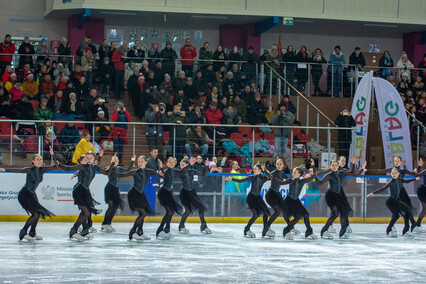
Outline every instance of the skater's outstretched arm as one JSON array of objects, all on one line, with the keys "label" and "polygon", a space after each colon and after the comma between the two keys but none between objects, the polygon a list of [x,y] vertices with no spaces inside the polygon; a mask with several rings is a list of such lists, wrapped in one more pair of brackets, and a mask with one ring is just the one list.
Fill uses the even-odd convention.
[{"label": "skater's outstretched arm", "polygon": [[273,182],[274,181],[280,184],[281,185],[286,185],[291,183],[292,181],[292,179],[290,178],[286,179],[282,181],[278,180],[277,178],[273,178]]},{"label": "skater's outstretched arm", "polygon": [[206,176],[206,175],[209,171],[209,159],[206,159],[205,164],[205,168],[204,172],[196,171],[198,170],[193,169],[193,173],[198,175],[199,176]]},{"label": "skater's outstretched arm", "polygon": [[308,177],[302,178],[301,180],[303,183],[307,183],[313,181],[316,177],[316,172],[315,163],[313,159],[311,157],[311,163],[313,171],[313,175],[311,175]]},{"label": "skater's outstretched arm", "polygon": [[147,170],[149,174],[150,175],[155,176],[159,178],[161,178],[165,175],[164,174],[163,172],[158,173],[155,171],[151,169],[147,169]]},{"label": "skater's outstretched arm", "polygon": [[84,165],[82,164],[80,164],[69,166],[61,164],[58,164],[58,167],[63,170],[65,171],[69,171],[82,170]]},{"label": "skater's outstretched arm", "polygon": [[362,168],[356,171],[355,170],[355,164],[353,164],[351,163],[352,170],[350,171],[346,171],[342,172],[343,176],[350,176],[348,175],[358,176],[367,171],[366,169],[367,161],[365,161]]},{"label": "skater's outstretched arm", "polygon": [[121,178],[122,177],[126,177],[133,176],[135,175],[137,170],[133,170],[129,171],[126,171],[128,172],[121,173],[114,171],[110,172],[112,173],[110,174]]},{"label": "skater's outstretched arm", "polygon": [[404,183],[408,183],[412,182],[416,180],[419,180],[419,176],[418,178],[406,179],[402,179],[403,184]]},{"label": "skater's outstretched arm", "polygon": [[56,157],[53,152],[53,150],[50,145],[49,147],[49,154],[50,154],[52,158],[53,156],[54,164],[50,166],[47,166],[43,167],[43,171],[46,172],[52,171],[53,170],[57,170],[58,168],[59,163]]},{"label": "skater's outstretched arm", "polygon": [[102,156],[104,155],[104,150],[101,150],[99,153],[98,157],[95,161],[95,164],[98,165],[101,163]]},{"label": "skater's outstretched arm", "polygon": [[393,179],[386,184],[386,185],[381,188],[380,188],[377,190],[367,195],[367,197],[371,197],[375,194],[380,193],[384,191],[391,186],[394,181],[394,179]]},{"label": "skater's outstretched arm", "polygon": [[316,180],[317,184],[320,185],[321,185],[327,182],[331,177],[332,172],[333,173],[332,171],[330,172],[323,177],[322,179],[318,178]]},{"label": "skater's outstretched arm", "polygon": [[374,175],[381,175],[386,174],[391,172],[393,168],[389,168],[385,169],[372,169],[368,170],[369,172],[369,174]]},{"label": "skater's outstretched arm", "polygon": [[253,175],[242,179],[236,179],[229,177],[225,177],[225,181],[233,181],[238,183],[242,183],[250,181],[255,177]]},{"label": "skater's outstretched arm", "polygon": [[31,167],[28,167],[24,168],[0,168],[0,172],[4,172],[17,173],[29,173],[31,169]]}]

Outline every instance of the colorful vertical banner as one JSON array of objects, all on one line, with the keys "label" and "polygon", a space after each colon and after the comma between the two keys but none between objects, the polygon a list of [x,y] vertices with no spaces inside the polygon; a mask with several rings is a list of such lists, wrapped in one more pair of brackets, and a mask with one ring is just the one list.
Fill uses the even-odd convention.
[{"label": "colorful vertical banner", "polygon": [[366,158],[367,140],[369,118],[371,98],[372,86],[372,79],[373,71],[369,71],[371,72],[366,73],[358,85],[353,102],[352,107],[351,113],[356,123],[356,129],[353,134],[352,145],[350,149],[350,157],[354,156],[356,161],[355,165],[357,169],[361,168]]},{"label": "colorful vertical banner", "polygon": [[372,78],[373,83],[375,90],[382,134],[383,148],[385,159],[385,168],[393,168],[393,157],[397,156],[401,156],[406,168],[410,170],[413,170],[412,154],[410,136],[409,125],[404,105],[398,91],[387,81],[381,78]]}]

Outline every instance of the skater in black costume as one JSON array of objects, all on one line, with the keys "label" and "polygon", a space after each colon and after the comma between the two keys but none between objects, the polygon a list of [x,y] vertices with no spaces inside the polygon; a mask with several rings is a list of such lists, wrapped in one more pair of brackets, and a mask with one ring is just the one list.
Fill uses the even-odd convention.
[{"label": "skater in black costume", "polygon": [[[108,178],[108,182],[104,190],[105,201],[108,206],[108,208],[105,214],[104,220],[101,225],[101,230],[105,232],[111,233],[116,231],[111,224],[114,217],[118,208],[120,208],[122,211],[124,207],[124,203],[120,196],[119,183],[119,178],[115,175],[109,174]],[[119,166],[119,160],[116,154],[112,158],[113,165],[112,172],[116,172],[121,173],[126,172],[122,166]],[[127,171],[130,171],[133,167],[136,157],[135,155],[131,160],[131,163]],[[110,170],[107,167],[106,170]]]},{"label": "skater in black costume", "polygon": [[[67,171],[79,170],[80,181],[73,189],[73,194],[74,204],[78,205],[78,206],[81,211],[79,216],[70,231],[69,235],[70,239],[75,239],[79,241],[84,240],[84,237],[90,234],[89,230],[90,226],[87,222],[87,219],[92,213],[96,215],[102,211],[95,208],[94,200],[90,192],[90,185],[96,175],[97,171],[108,176],[109,172],[100,167],[94,163],[94,153],[90,151],[86,153],[84,160],[88,163],[69,166],[59,164],[60,169]],[[84,225],[80,235],[77,230],[80,225]]]},{"label": "skater in black costume", "polygon": [[[250,210],[252,211],[252,216],[244,230],[244,236],[248,237],[255,238],[256,236],[250,229],[252,225],[260,215],[263,215],[263,230],[267,230],[268,222],[268,218],[270,214],[269,210],[261,195],[260,195],[262,188],[263,184],[267,181],[273,179],[270,173],[265,170],[265,165],[256,164],[253,168],[253,175],[247,177],[243,179],[236,179],[228,177],[224,181],[232,181],[240,183],[251,181],[251,189],[247,196],[246,201]],[[263,177],[262,173],[267,174]]]},{"label": "skater in black costume", "polygon": [[344,178],[350,175],[357,176],[366,171],[365,169],[366,161],[360,170],[354,172],[354,173],[346,171],[339,170],[339,165],[337,161],[333,161],[331,164],[331,172],[324,176],[323,179],[316,179],[318,184],[319,185],[323,184],[329,180],[329,188],[326,193],[325,197],[327,204],[331,211],[331,215],[324,226],[321,231],[321,237],[326,238],[333,238],[328,229],[335,219],[340,215],[341,231],[340,229],[339,236],[341,238],[348,238],[347,227],[349,226],[348,219],[349,216],[353,211],[349,203],[345,197],[342,192],[343,182]]},{"label": "skater in black costume", "polygon": [[423,177],[423,180],[421,184],[417,189],[417,195],[422,205],[422,209],[416,222],[416,225],[414,229],[418,228],[417,232],[422,232],[421,227],[421,223],[426,214],[426,178],[424,177],[426,174],[426,170],[421,171],[421,167],[422,167],[424,163],[423,159],[420,159],[418,165],[417,171],[419,177]]},{"label": "skater in black costume", "polygon": [[[36,234],[36,227],[40,217],[43,219],[47,216],[51,218],[54,214],[40,204],[36,194],[36,190],[38,186],[43,180],[44,173],[57,169],[57,161],[53,152],[52,148],[49,147],[49,153],[54,159],[55,164],[51,166],[43,166],[43,160],[41,156],[37,154],[34,155],[32,161],[33,166],[25,168],[19,169],[12,168],[0,169],[3,173],[4,171],[12,173],[26,173],[26,181],[23,187],[18,194],[18,200],[20,204],[30,216],[27,220],[24,226],[19,233],[19,240],[25,239],[29,241],[36,240],[43,240],[42,236]],[[28,228],[30,228],[29,234],[27,234]]]},{"label": "skater in black costume", "polygon": [[166,212],[157,230],[156,235],[157,238],[162,238],[166,239],[173,238],[173,235],[170,231],[170,223],[172,219],[174,212],[182,216],[182,209],[173,196],[173,187],[174,179],[180,175],[181,171],[179,168],[175,168],[176,162],[173,157],[168,157],[166,164],[167,168],[164,172],[163,181],[162,181],[160,190],[158,192],[158,198],[161,205],[165,208]]},{"label": "skater in black costume", "polygon": [[371,197],[375,194],[382,192],[388,188],[389,188],[389,196],[386,201],[386,205],[391,212],[392,213],[392,217],[388,226],[386,230],[387,235],[391,237],[397,237],[397,232],[394,225],[401,215],[403,216],[404,220],[404,228],[401,235],[412,238],[414,236],[410,231],[409,221],[412,217],[412,211],[409,205],[403,200],[401,198],[400,194],[404,183],[408,183],[413,181],[417,179],[403,179],[400,174],[400,171],[395,167],[391,172],[392,180],[388,182],[385,186],[369,194],[367,197]]},{"label": "skater in black costume", "polygon": [[285,199],[283,204],[284,210],[283,214],[287,219],[292,216],[294,217],[283,230],[283,236],[288,239],[294,239],[291,231],[303,216],[304,222],[306,227],[305,238],[310,238],[315,239],[317,238],[313,231],[312,227],[310,226],[309,213],[303,205],[299,198],[299,196],[305,184],[312,181],[316,178],[315,163],[313,159],[311,159],[311,165],[313,169],[313,174],[312,176],[308,174],[305,178],[301,178],[303,174],[303,169],[299,167],[293,169],[292,178],[282,181],[277,181],[282,185],[289,184],[289,192]]},{"label": "skater in black costume", "polygon": [[283,212],[283,216],[287,224],[290,222],[288,216],[284,214],[284,200],[280,192],[280,188],[281,186],[280,182],[289,178],[286,174],[284,168],[285,167],[284,162],[281,158],[277,158],[275,165],[276,170],[274,170],[271,174],[273,178],[271,181],[271,185],[267,192],[265,197],[267,202],[275,212],[272,214],[262,232],[262,237],[268,236],[269,237],[275,237],[275,232],[270,228],[272,224],[280,214],[280,212]]},{"label": "skater in black costume", "polygon": [[[379,170],[370,170],[370,174],[374,175],[378,174],[382,174],[391,173],[391,171],[395,168],[399,171],[401,179],[402,177],[403,179],[405,175],[410,175],[415,176],[417,175],[417,171],[410,171],[405,168],[401,166],[403,161],[401,156],[396,156],[393,161],[394,163],[394,168],[390,168]],[[402,187],[399,194],[399,198],[403,201],[409,206],[411,211],[413,210],[413,206],[410,198],[404,186],[402,186]],[[410,220],[412,225],[411,227],[411,231],[420,232],[421,232],[421,230],[418,226],[416,221],[414,219],[413,214],[410,214]],[[421,163],[419,160],[419,164]]]},{"label": "skater in black costume", "polygon": [[189,161],[188,159],[184,159],[180,161],[180,167],[181,171],[179,175],[182,183],[182,188],[179,195],[181,203],[185,209],[184,213],[182,215],[181,221],[178,228],[180,233],[187,234],[189,233],[189,230],[185,227],[185,223],[188,216],[192,213],[194,209],[198,209],[199,213],[199,217],[201,222],[200,231],[206,234],[210,234],[213,232],[208,228],[204,217],[204,213],[207,207],[200,199],[197,193],[193,184],[194,175],[202,176],[206,175],[209,169],[208,164],[210,160],[206,159],[205,164],[206,166],[204,172],[200,172],[194,169],[193,166],[197,159],[193,158]]},{"label": "skater in black costume", "polygon": [[153,170],[148,169],[146,168],[147,162],[145,156],[140,156],[137,161],[138,165],[138,169],[129,171],[124,173],[115,172],[114,170],[111,174],[117,177],[125,177],[134,176],[134,182],[133,186],[128,193],[128,200],[129,206],[132,212],[136,211],[138,212],[138,216],[135,221],[134,224],[129,233],[129,240],[135,239],[138,240],[148,240],[151,238],[143,232],[143,226],[144,220],[147,214],[155,214],[154,210],[151,207],[148,202],[144,189],[148,182],[151,175],[158,177],[162,177],[164,175],[161,173],[159,174]]}]

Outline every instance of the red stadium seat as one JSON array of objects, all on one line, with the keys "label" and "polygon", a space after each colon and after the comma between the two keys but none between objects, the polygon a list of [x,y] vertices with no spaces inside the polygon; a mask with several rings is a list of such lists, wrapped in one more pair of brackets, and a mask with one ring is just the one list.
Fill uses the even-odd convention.
[{"label": "red stadium seat", "polygon": [[34,112],[35,112],[39,105],[39,101],[35,100],[30,100],[28,101],[32,104]]},{"label": "red stadium seat", "polygon": [[6,122],[3,120],[10,119],[10,118],[5,117],[1,117],[0,120],[0,131],[2,131],[4,129],[10,129],[11,125],[11,122]]},{"label": "red stadium seat", "polygon": [[272,133],[264,133],[264,139],[268,141],[269,141],[270,146],[271,145],[274,145],[275,141],[274,140],[274,134]]},{"label": "red stadium seat", "polygon": [[[239,127],[238,130],[238,132],[242,134],[247,136],[252,135],[252,128],[248,127]],[[238,125],[251,125],[248,123],[241,123]]]},{"label": "red stadium seat", "polygon": [[230,140],[234,142],[239,146],[241,147],[245,144],[244,141],[244,137],[241,133],[235,132],[233,133],[231,133]]},{"label": "red stadium seat", "polygon": [[85,129],[85,122],[84,124],[83,120],[79,119],[75,119],[74,122],[74,126],[78,129]]},{"label": "red stadium seat", "polygon": [[24,139],[23,144],[24,150],[27,152],[31,152],[33,153],[38,152],[39,142],[39,140],[37,136],[31,136],[29,137]]},{"label": "red stadium seat", "polygon": [[62,121],[66,121],[63,119],[56,119],[52,122],[53,124],[57,129],[58,131],[58,133],[60,133],[62,129],[66,126],[66,123],[64,122],[60,122]]},{"label": "red stadium seat", "polygon": [[167,142],[169,141],[169,131],[164,131],[163,134],[163,143],[164,145],[168,143]]}]

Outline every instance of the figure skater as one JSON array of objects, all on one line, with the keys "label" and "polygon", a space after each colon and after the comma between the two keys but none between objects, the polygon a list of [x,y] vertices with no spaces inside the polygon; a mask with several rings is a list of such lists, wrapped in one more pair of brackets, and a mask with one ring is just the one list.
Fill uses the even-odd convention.
[{"label": "figure skater", "polygon": [[[263,215],[263,230],[267,231],[266,227],[268,226],[268,218],[270,214],[269,210],[262,197],[260,194],[262,189],[263,184],[267,181],[272,179],[272,176],[266,170],[264,165],[256,164],[253,169],[253,175],[247,177],[243,179],[236,179],[228,177],[225,178],[225,181],[232,181],[240,183],[251,181],[251,189],[247,196],[246,201],[250,210],[252,211],[252,216],[244,230],[244,237],[254,238],[257,236],[250,230],[251,226],[257,219],[261,215]],[[267,174],[263,177],[262,173]]]},{"label": "figure skater", "polygon": [[[153,170],[146,168],[147,162],[145,156],[140,156],[137,161],[138,169],[129,171],[124,173],[120,173],[115,171],[111,172],[111,175],[118,177],[126,177],[133,176],[134,180],[134,184],[128,193],[128,200],[129,206],[132,212],[136,211],[138,212],[138,216],[135,221],[134,224],[129,233],[129,240],[135,239],[136,240],[150,240],[151,238],[143,232],[143,226],[144,220],[147,214],[155,214],[148,201],[144,189],[148,182],[151,175],[158,177],[162,177],[163,173],[159,174]],[[132,158],[132,162],[133,160],[136,158]]]},{"label": "figure skater", "polygon": [[[37,187],[43,180],[44,173],[57,169],[57,161],[55,156],[51,147],[49,147],[49,153],[54,159],[55,164],[51,166],[43,166],[43,160],[40,154],[34,154],[32,161],[33,166],[20,169],[12,168],[1,168],[0,171],[4,172],[4,171],[12,173],[26,173],[26,181],[23,187],[18,194],[18,200],[20,204],[27,213],[32,215],[27,220],[24,226],[19,233],[19,240],[21,241],[24,239],[29,241],[38,240],[43,240],[42,236],[36,234],[36,229],[40,216],[43,220],[47,216],[51,218],[54,214],[40,204],[37,197],[36,192]],[[27,234],[28,228],[30,228],[29,234]]]},{"label": "figure skater", "polygon": [[192,167],[195,163],[197,159],[193,158],[189,161],[188,159],[184,159],[180,161],[180,166],[181,170],[180,177],[182,184],[182,188],[179,195],[181,203],[184,206],[185,210],[182,216],[181,221],[179,225],[179,232],[185,234],[189,234],[189,230],[185,227],[185,223],[188,216],[192,213],[194,209],[198,209],[199,213],[199,217],[201,222],[200,231],[206,234],[211,234],[212,232],[208,227],[204,217],[204,213],[207,207],[200,199],[193,184],[194,175],[202,176],[206,175],[209,169],[209,161],[210,160],[206,159],[205,164],[205,172],[200,172],[196,170]]},{"label": "figure skater", "polygon": [[403,179],[400,174],[400,171],[395,167],[391,172],[392,180],[388,182],[385,186],[367,195],[367,197],[371,197],[378,193],[382,192],[388,188],[389,188],[389,196],[386,201],[386,205],[391,212],[392,216],[389,224],[386,230],[388,236],[396,238],[397,236],[397,231],[394,226],[394,225],[401,215],[404,219],[404,228],[401,235],[411,238],[415,237],[410,231],[409,221],[412,216],[412,211],[409,205],[403,200],[401,198],[400,194],[402,190],[404,183],[408,183],[413,181],[417,179]]},{"label": "figure skater", "polygon": [[325,182],[329,181],[329,188],[326,193],[325,197],[327,204],[331,211],[331,215],[328,219],[325,225],[321,231],[321,238],[327,238],[332,239],[333,237],[328,230],[329,227],[333,222],[340,214],[341,229],[339,233],[339,238],[347,238],[350,236],[347,234],[348,220],[349,214],[353,212],[351,207],[347,200],[342,193],[343,187],[343,181],[345,177],[350,175],[357,176],[366,171],[365,169],[366,161],[361,169],[353,173],[346,171],[339,170],[339,165],[337,161],[332,161],[330,166],[332,171],[324,176],[323,179],[317,179],[317,183],[320,185],[325,183]]},{"label": "figure skater", "polygon": [[421,225],[422,219],[425,217],[426,213],[426,178],[424,178],[426,174],[426,170],[421,171],[421,167],[422,167],[424,163],[423,159],[420,159],[418,165],[417,171],[419,177],[423,177],[423,179],[422,183],[421,184],[417,189],[417,195],[419,199],[422,206],[422,209],[416,222],[416,225],[414,229],[418,228],[417,232],[420,233],[422,232]]}]

